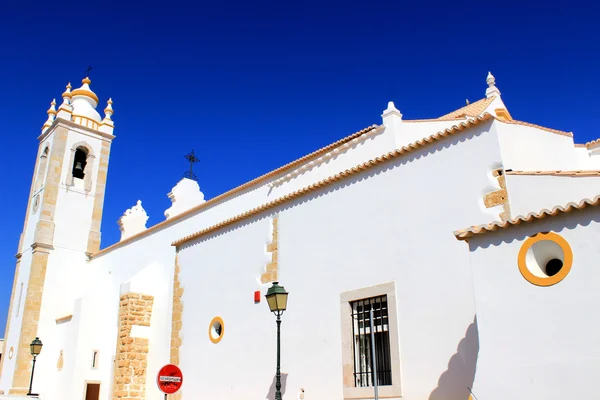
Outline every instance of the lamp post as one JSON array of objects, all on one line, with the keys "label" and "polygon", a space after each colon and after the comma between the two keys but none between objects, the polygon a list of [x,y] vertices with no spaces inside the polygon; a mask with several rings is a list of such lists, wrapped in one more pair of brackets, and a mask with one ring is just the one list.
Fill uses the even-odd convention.
[{"label": "lamp post", "polygon": [[29,390],[27,394],[28,396],[35,395],[37,395],[31,393],[32,389],[32,385],[34,373],[35,368],[36,358],[41,352],[43,345],[41,341],[37,336],[31,343],[30,346],[30,350],[31,354],[33,357],[33,362],[31,375],[30,379]]},{"label": "lamp post", "polygon": [[286,292],[284,287],[279,285],[278,282],[273,282],[273,286],[269,288],[265,297],[266,297],[270,309],[277,317],[276,321],[277,323],[277,358],[276,381],[276,387],[275,400],[282,400],[281,393],[280,354],[280,334],[281,316],[286,309],[287,305],[288,292]]}]

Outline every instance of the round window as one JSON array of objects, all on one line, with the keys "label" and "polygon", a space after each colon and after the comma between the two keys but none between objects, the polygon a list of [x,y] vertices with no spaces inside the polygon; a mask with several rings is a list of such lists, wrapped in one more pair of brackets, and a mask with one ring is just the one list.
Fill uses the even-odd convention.
[{"label": "round window", "polygon": [[534,285],[541,286],[550,286],[559,282],[564,279],[571,269],[573,256],[572,251],[567,241],[559,235],[554,233],[540,233],[527,239],[523,244],[519,252],[518,259],[518,263],[519,269],[524,278]]},{"label": "round window", "polygon": [[214,317],[209,326],[209,336],[210,340],[214,343],[218,343],[222,338],[224,334],[224,324],[222,318],[218,317]]}]

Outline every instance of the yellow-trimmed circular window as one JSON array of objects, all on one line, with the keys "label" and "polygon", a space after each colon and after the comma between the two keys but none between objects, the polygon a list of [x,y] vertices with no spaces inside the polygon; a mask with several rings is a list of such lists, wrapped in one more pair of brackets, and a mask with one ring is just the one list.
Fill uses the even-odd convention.
[{"label": "yellow-trimmed circular window", "polygon": [[224,323],[222,317],[214,317],[209,326],[208,332],[210,340],[214,343],[219,343],[222,338],[224,334]]},{"label": "yellow-trimmed circular window", "polygon": [[522,245],[518,255],[518,266],[521,273],[524,278],[531,283],[538,286],[550,286],[559,282],[565,278],[571,270],[573,259],[573,254],[570,246],[566,240],[561,236],[555,233],[539,233],[527,239]]}]

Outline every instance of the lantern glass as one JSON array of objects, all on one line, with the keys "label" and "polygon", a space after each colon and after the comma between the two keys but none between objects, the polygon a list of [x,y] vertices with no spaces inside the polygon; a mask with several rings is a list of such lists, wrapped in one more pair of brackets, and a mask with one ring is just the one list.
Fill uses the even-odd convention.
[{"label": "lantern glass", "polygon": [[269,289],[266,295],[267,300],[270,310],[274,312],[280,313],[286,310],[287,304],[288,292],[286,292],[284,287],[279,285],[278,282],[273,282],[273,286]]},{"label": "lantern glass", "polygon": [[283,294],[278,294],[274,297],[276,297],[277,305],[277,310],[280,311],[285,311],[287,306],[287,303],[288,293],[281,293]]},{"label": "lantern glass", "polygon": [[268,304],[271,311],[271,312],[275,312],[277,309],[277,299],[276,295],[272,295],[272,296],[267,297]]},{"label": "lantern glass", "polygon": [[30,349],[31,353],[32,356],[36,356],[40,354],[42,349],[43,345],[41,341],[37,336],[32,342],[30,345]]}]

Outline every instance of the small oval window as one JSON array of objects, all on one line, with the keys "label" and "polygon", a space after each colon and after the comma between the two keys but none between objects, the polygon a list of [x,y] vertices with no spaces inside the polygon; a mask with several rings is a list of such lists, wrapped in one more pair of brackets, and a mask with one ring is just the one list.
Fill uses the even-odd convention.
[{"label": "small oval window", "polygon": [[209,326],[209,336],[210,340],[214,343],[218,343],[222,338],[224,334],[224,324],[222,318],[218,317],[214,317]]}]

